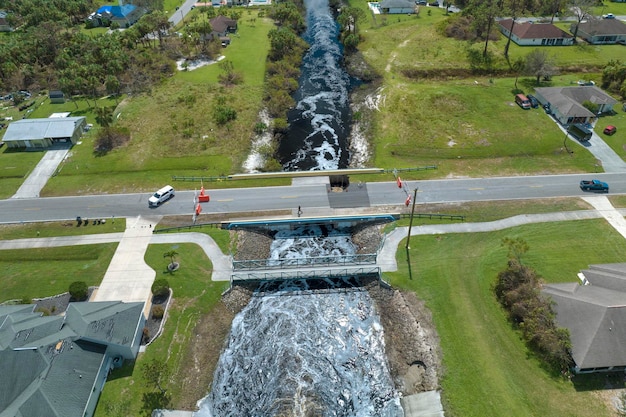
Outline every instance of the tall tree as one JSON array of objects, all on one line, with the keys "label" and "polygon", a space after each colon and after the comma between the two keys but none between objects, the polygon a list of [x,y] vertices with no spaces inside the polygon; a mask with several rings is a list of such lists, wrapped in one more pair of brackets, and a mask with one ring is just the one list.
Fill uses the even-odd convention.
[{"label": "tall tree", "polygon": [[488,46],[490,39],[491,32],[494,22],[495,17],[501,14],[503,4],[503,0],[471,0],[467,8],[463,11],[464,15],[472,16],[472,26],[478,37],[484,39],[485,42],[482,55],[485,59],[488,54]]},{"label": "tall tree", "polygon": [[163,387],[164,382],[166,381],[169,375],[169,369],[166,363],[157,359],[153,359],[148,362],[142,363],[142,371],[147,384],[155,388],[159,389],[160,393],[165,395],[166,391]]},{"label": "tall tree", "polygon": [[536,83],[539,85],[541,77],[550,77],[556,73],[555,59],[553,57],[549,56],[547,51],[542,49],[535,49],[526,56],[525,65],[525,69],[527,73],[536,76]]},{"label": "tall tree", "polygon": [[511,23],[507,40],[504,50],[504,55],[508,63],[509,62],[509,58],[508,54],[516,18],[524,12],[524,8],[525,6],[523,0],[508,0],[505,4],[505,9],[507,13],[511,16]]},{"label": "tall tree", "polygon": [[569,0],[566,6],[567,14],[571,14],[575,18],[576,22],[573,34],[574,38],[574,43],[577,43],[577,35],[580,23],[584,20],[591,16],[593,16],[592,12],[596,2],[596,0]]}]

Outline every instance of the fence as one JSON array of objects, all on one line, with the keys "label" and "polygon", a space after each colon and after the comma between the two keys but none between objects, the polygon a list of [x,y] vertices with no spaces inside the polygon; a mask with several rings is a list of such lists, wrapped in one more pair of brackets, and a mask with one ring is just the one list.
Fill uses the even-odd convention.
[{"label": "fence", "polygon": [[371,265],[376,264],[376,254],[357,254],[355,255],[331,256],[283,259],[241,260],[233,261],[233,270],[239,271],[242,270],[267,270],[278,269],[301,268],[312,268],[320,266],[336,266]]},{"label": "fence", "polygon": [[[419,218],[438,219],[455,220],[464,221],[466,216],[462,215],[438,214],[421,213],[414,213],[412,218]],[[399,215],[402,218],[410,218],[412,214],[408,213],[403,213]]]}]

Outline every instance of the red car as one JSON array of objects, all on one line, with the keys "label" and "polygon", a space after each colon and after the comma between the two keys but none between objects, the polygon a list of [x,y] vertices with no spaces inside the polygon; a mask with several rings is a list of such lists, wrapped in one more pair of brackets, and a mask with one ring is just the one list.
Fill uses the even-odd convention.
[{"label": "red car", "polygon": [[603,133],[607,135],[612,135],[616,133],[616,127],[612,125],[608,125],[604,130]]}]

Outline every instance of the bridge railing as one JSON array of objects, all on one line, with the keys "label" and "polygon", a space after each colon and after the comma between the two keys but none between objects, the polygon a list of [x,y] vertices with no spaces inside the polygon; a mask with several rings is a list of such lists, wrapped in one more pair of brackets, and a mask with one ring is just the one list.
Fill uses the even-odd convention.
[{"label": "bridge railing", "polygon": [[[466,216],[462,215],[438,214],[420,213],[414,213],[413,216],[415,218],[441,219],[450,220],[455,220],[464,221]],[[410,218],[412,214],[408,213],[403,213],[399,215],[402,218]]]},{"label": "bridge railing", "polygon": [[260,281],[283,280],[315,279],[334,278],[340,278],[361,275],[371,275],[380,276],[380,267],[357,267],[335,268],[321,268],[305,270],[293,270],[244,272],[234,273],[231,276],[231,283],[239,281]]},{"label": "bridge railing", "polygon": [[293,269],[307,267],[334,266],[375,265],[377,254],[361,254],[349,255],[327,256],[301,258],[248,260],[232,260],[233,271],[256,270]]}]

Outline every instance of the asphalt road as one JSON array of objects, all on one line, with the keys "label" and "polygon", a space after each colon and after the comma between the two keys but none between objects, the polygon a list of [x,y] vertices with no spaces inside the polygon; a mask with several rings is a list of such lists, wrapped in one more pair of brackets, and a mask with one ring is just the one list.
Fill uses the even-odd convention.
[{"label": "asphalt road", "polygon": [[[552,197],[580,197],[589,194],[578,189],[579,180],[596,178],[610,183],[611,194],[626,194],[626,174],[603,174],[588,174],[487,178],[453,179],[407,182],[405,188],[398,188],[395,182],[368,183],[359,188],[357,184],[352,184],[348,193],[342,196],[348,203],[347,207],[403,205],[408,193],[412,194],[414,189],[418,187],[417,204],[547,198]],[[193,191],[178,191],[175,197],[157,208],[149,208],[147,202],[149,193],[27,199],[10,199],[0,201],[0,223],[9,223],[51,220],[73,220],[78,216],[89,219],[136,216],[141,215],[192,215],[195,208]],[[282,209],[296,210],[299,205],[306,214],[309,209],[331,209],[331,196],[325,184],[276,187],[206,190],[211,198],[211,202],[202,204],[202,213],[232,213]]]}]

